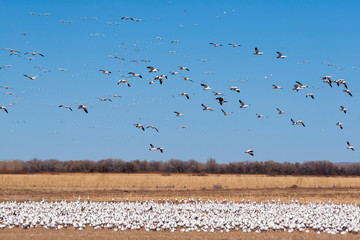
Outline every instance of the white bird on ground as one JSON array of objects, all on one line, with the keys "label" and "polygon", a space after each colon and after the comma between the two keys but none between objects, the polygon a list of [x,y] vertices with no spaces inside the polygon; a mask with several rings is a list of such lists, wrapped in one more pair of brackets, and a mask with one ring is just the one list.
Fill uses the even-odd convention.
[{"label": "white bird on ground", "polygon": [[8,112],[8,111],[6,107],[4,106],[0,106],[0,109],[3,109],[7,114]]},{"label": "white bird on ground", "polygon": [[308,93],[307,95],[306,93],[306,98],[308,97],[312,97],[310,98],[314,99],[314,94],[310,93]]},{"label": "white bird on ground", "polygon": [[338,123],[337,121],[336,126],[338,126],[341,128],[339,129],[343,129],[343,123],[339,122]]},{"label": "white bird on ground", "polygon": [[279,58],[283,59],[287,57],[288,56],[283,55],[282,53],[277,51],[276,53],[278,54],[277,58]]},{"label": "white bird on ground", "polygon": [[189,95],[187,93],[181,92],[183,93],[179,93],[181,94],[179,95],[186,96],[187,99],[189,99]]},{"label": "white bird on ground", "polygon": [[148,68],[150,73],[153,72],[158,72],[159,70],[159,69],[152,67],[154,66],[149,66],[146,68]]},{"label": "white bird on ground", "polygon": [[177,117],[178,117],[185,115],[179,112],[175,111],[174,111],[174,113],[175,113]]},{"label": "white bird on ground", "polygon": [[132,74],[134,78],[135,77],[139,77],[141,78],[143,77],[139,74],[133,72],[129,72],[128,74]]},{"label": "white bird on ground", "polygon": [[40,76],[36,76],[32,77],[28,75],[25,74],[23,75],[31,80],[34,80]]},{"label": "white bird on ground", "polygon": [[346,115],[347,110],[344,106],[340,106],[340,111],[343,111]]},{"label": "white bird on ground", "polygon": [[63,108],[68,109],[72,111],[72,108],[68,106],[64,105],[60,105],[57,107],[65,107]]},{"label": "white bird on ground", "polygon": [[253,150],[249,149],[245,151],[245,153],[250,155],[253,156],[254,156]]},{"label": "white bird on ground", "polygon": [[235,91],[239,93],[240,93],[240,89],[238,87],[234,86],[233,85],[230,89],[230,90]]},{"label": "white bird on ground", "polygon": [[240,108],[245,108],[250,107],[250,105],[246,105],[245,103],[240,100],[239,101],[241,105]]},{"label": "white bird on ground", "polygon": [[179,70],[185,70],[189,71],[189,68],[181,66],[179,66]]},{"label": "white bird on ground", "polygon": [[119,83],[125,83],[129,88],[130,86],[130,85],[128,81],[123,79],[119,79],[121,80],[118,80],[117,85],[121,84]]},{"label": "white bird on ground", "polygon": [[347,149],[349,149],[353,151],[354,151],[354,147],[350,145],[349,141],[347,141],[347,145],[348,145]]},{"label": "white bird on ground", "polygon": [[255,52],[252,54],[257,55],[263,55],[263,52],[259,52],[258,48],[256,46],[255,48]]},{"label": "white bird on ground", "polygon": [[84,113],[88,113],[88,107],[87,107],[83,105],[79,105],[78,108],[78,109],[82,109],[86,112]]},{"label": "white bird on ground", "polygon": [[209,85],[203,84],[201,84],[202,87],[203,85],[203,89],[201,90],[210,90],[213,89],[208,86]]},{"label": "white bird on ground", "polygon": [[200,105],[203,107],[203,111],[207,110],[212,111],[214,110],[210,107],[207,107],[203,104]]}]

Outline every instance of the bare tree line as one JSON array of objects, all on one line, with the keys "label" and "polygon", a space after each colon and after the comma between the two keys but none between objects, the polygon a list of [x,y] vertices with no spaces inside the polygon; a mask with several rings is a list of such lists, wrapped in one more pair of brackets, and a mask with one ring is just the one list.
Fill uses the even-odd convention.
[{"label": "bare tree line", "polygon": [[360,176],[360,163],[344,164],[337,164],[327,161],[311,161],[300,163],[292,163],[288,162],[280,163],[272,161],[259,162],[255,161],[251,161],[223,163],[217,163],[215,159],[210,159],[205,163],[194,160],[183,161],[176,159],[171,159],[166,162],[160,161],[134,160],[126,162],[120,159],[103,159],[98,161],[82,160],[78,160],[60,161],[55,159],[41,160],[36,158],[28,161],[13,160],[7,161],[0,161],[0,174],[7,174],[12,173],[17,174],[51,172],[82,172],[87,173],[91,172],[108,173],[123,173],[150,172],[177,173],[191,173],[198,174],[215,173],[224,174],[228,173],[235,174],[263,174],[275,176],[276,175],[309,175],[332,176]]}]

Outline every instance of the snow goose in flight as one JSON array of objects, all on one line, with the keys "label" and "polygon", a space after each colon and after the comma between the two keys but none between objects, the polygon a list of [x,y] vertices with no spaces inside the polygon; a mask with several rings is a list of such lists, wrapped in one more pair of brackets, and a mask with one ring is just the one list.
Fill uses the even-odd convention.
[{"label": "snow goose in flight", "polygon": [[242,45],[238,44],[229,43],[228,45],[232,45],[235,49],[235,47],[240,47]]},{"label": "snow goose in flight", "polygon": [[314,99],[314,94],[310,93],[308,93],[307,95],[306,93],[306,98],[308,97],[312,97],[310,98]]},{"label": "snow goose in flight", "polygon": [[189,68],[181,66],[179,66],[179,70],[185,70],[189,71]]},{"label": "snow goose in flight", "polygon": [[281,110],[278,108],[276,108],[278,112],[278,114],[285,114],[286,112]]},{"label": "snow goose in flight", "polygon": [[171,41],[171,43],[178,43],[180,41],[176,40],[172,40],[174,41]]},{"label": "snow goose in flight", "polygon": [[239,101],[241,105],[240,108],[245,108],[250,107],[250,105],[246,105],[245,103],[240,100]]},{"label": "snow goose in flight", "polygon": [[159,70],[159,69],[152,67],[154,66],[149,66],[146,68],[148,68],[150,73],[153,72],[158,72]]},{"label": "snow goose in flight", "polygon": [[188,99],[189,99],[189,95],[186,93],[183,92],[179,94],[183,96],[184,96]]},{"label": "snow goose in flight", "polygon": [[7,50],[11,53],[15,52],[21,54],[20,51],[19,51],[15,49],[12,49],[6,48],[3,50]]},{"label": "snow goose in flight", "polygon": [[154,126],[147,126],[146,129],[149,128],[151,128],[157,131],[158,132],[160,131]]},{"label": "snow goose in flight", "polygon": [[3,109],[7,114],[8,112],[8,111],[6,107],[4,106],[0,106],[0,109]]},{"label": "snow goose in flight", "polygon": [[109,71],[101,69],[102,70],[98,70],[104,73],[105,74],[110,75],[111,73],[111,71]]},{"label": "snow goose in flight", "polygon": [[212,111],[214,110],[210,107],[207,107],[203,104],[200,105],[204,108],[201,110],[205,111],[206,110]]},{"label": "snow goose in flight", "polygon": [[223,97],[217,97],[216,100],[218,100],[220,105],[224,104],[222,103],[226,103],[229,101],[225,101]]},{"label": "snow goose in flight", "polygon": [[224,46],[221,44],[209,43],[210,44],[211,44],[215,47]]},{"label": "snow goose in flight", "polygon": [[263,52],[259,52],[258,48],[256,46],[255,48],[255,52],[252,54],[257,55],[263,55]]},{"label": "snow goose in flight", "polygon": [[224,111],[223,109],[220,110],[223,112],[224,116],[226,116],[232,114],[232,112],[228,112],[230,113]]},{"label": "snow goose in flight", "polygon": [[78,109],[82,109],[86,112],[84,113],[88,113],[88,107],[87,107],[83,105],[79,105],[78,108]]},{"label": "snow goose in flight", "polygon": [[129,72],[128,74],[132,74],[134,78],[135,77],[139,77],[141,78],[143,77],[139,74],[133,72]]},{"label": "snow goose in flight", "polygon": [[257,118],[265,118],[265,116],[257,113],[256,112]]},{"label": "snow goose in flight", "polygon": [[238,87],[234,86],[233,85],[230,89],[230,90],[235,91],[239,93],[240,93],[240,89]]},{"label": "snow goose in flight", "polygon": [[171,75],[176,75],[180,73],[178,72],[173,72],[175,71],[171,72],[170,71]]},{"label": "snow goose in flight", "polygon": [[211,88],[207,85],[205,84],[201,84],[202,87],[203,85],[203,90],[210,90],[213,88]]},{"label": "snow goose in flight", "polygon": [[150,85],[156,83],[154,82],[156,81],[153,80],[149,81],[149,83]]},{"label": "snow goose in flight", "polygon": [[339,122],[338,123],[337,121],[336,126],[338,126],[341,128],[339,129],[343,129],[343,123]]},{"label": "snow goose in flight", "polygon": [[130,85],[128,81],[123,79],[119,79],[121,80],[118,80],[117,85],[121,84],[119,83],[125,83],[129,88],[130,86]]},{"label": "snow goose in flight", "polygon": [[1,88],[8,89],[14,89],[12,87],[6,86],[0,86]]},{"label": "snow goose in flight", "polygon": [[121,20],[126,19],[126,20],[130,20],[134,21],[135,20],[131,17],[129,17],[123,16],[121,19]]},{"label": "snow goose in flight", "polygon": [[31,80],[34,80],[38,77],[40,76],[36,76],[32,77],[28,75],[25,74],[23,75]]},{"label": "snow goose in flight", "polygon": [[279,58],[283,59],[287,57],[288,56],[283,55],[282,53],[277,51],[276,53],[278,54],[277,58]]},{"label": "snow goose in flight", "polygon": [[68,110],[72,111],[72,108],[68,106],[64,105],[60,105],[57,107],[64,107],[66,109],[70,109]]},{"label": "snow goose in flight", "polygon": [[254,156],[253,150],[249,149],[245,151],[245,153],[250,155],[253,156]]},{"label": "snow goose in flight", "polygon": [[352,95],[352,94],[350,90],[348,89],[344,89],[343,92],[348,93],[351,97]]},{"label": "snow goose in flight", "polygon": [[101,101],[108,101],[112,102],[112,100],[108,98],[104,98],[96,97]]},{"label": "snow goose in flight", "polygon": [[118,95],[114,94],[116,95],[113,95],[114,98],[119,97],[117,98],[122,98],[122,96]]},{"label": "snow goose in flight", "polygon": [[185,115],[179,112],[175,111],[174,111],[174,113],[175,113],[177,117],[178,117]]},{"label": "snow goose in flight", "polygon": [[151,143],[150,146],[149,151],[153,151],[160,150],[161,153],[163,153],[164,148],[160,147],[155,148]]},{"label": "snow goose in flight", "polygon": [[183,77],[183,80],[193,82],[193,80],[191,80],[191,79],[187,77]]},{"label": "snow goose in flight", "polygon": [[136,128],[141,128],[144,132],[145,130],[145,128],[143,124],[135,123],[137,124],[134,124]]},{"label": "snow goose in flight", "polygon": [[348,145],[347,149],[349,149],[353,151],[354,151],[354,147],[350,145],[349,141],[347,141],[347,145]]},{"label": "snow goose in flight", "polygon": [[344,106],[340,106],[340,111],[343,111],[346,115],[347,110]]},{"label": "snow goose in flight", "polygon": [[348,86],[347,88],[347,82],[343,79],[338,79],[338,82],[336,82],[338,86],[341,84],[343,84],[347,90]]},{"label": "snow goose in flight", "polygon": [[213,91],[211,91],[213,92],[215,96],[221,95],[225,95],[219,92]]},{"label": "snow goose in flight", "polygon": [[153,79],[155,80],[159,80],[160,84],[162,84],[164,79],[167,79],[168,78],[167,75],[159,75],[161,76],[157,76]]},{"label": "snow goose in flight", "polygon": [[282,86],[280,86],[273,84],[273,89],[282,89]]},{"label": "snow goose in flight", "polygon": [[45,56],[39,52],[34,51],[32,52],[26,52],[25,55],[27,54],[31,54],[32,56],[39,55],[43,57]]},{"label": "snow goose in flight", "polygon": [[320,78],[323,80],[327,80],[331,81],[332,76],[325,76]]},{"label": "snow goose in flight", "polygon": [[292,119],[291,118],[292,125],[297,125],[301,124],[304,128],[305,126],[305,125],[303,121],[301,120],[296,121],[296,122]]},{"label": "snow goose in flight", "polygon": [[328,83],[331,88],[332,88],[332,81],[328,79],[327,79],[322,82],[327,83]]}]

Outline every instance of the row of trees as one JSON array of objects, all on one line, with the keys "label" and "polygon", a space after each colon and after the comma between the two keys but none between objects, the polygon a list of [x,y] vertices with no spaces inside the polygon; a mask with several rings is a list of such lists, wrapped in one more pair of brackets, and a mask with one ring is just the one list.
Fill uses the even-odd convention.
[{"label": "row of trees", "polygon": [[292,163],[288,162],[280,163],[272,161],[258,162],[252,162],[248,161],[242,162],[233,162],[226,164],[217,163],[215,159],[210,159],[205,163],[192,160],[184,161],[175,159],[171,159],[166,162],[158,161],[135,160],[127,162],[120,159],[110,159],[95,161],[85,160],[71,161],[61,161],[53,159],[45,160],[34,159],[29,161],[21,161],[17,160],[7,161],[0,161],[0,173],[4,174],[11,173],[28,173],[51,172],[81,172],[122,173],[149,172],[186,173],[216,173],[255,174],[280,175],[297,175],[350,176],[360,176],[360,163],[344,164],[335,164],[328,161],[312,161],[301,163]]}]

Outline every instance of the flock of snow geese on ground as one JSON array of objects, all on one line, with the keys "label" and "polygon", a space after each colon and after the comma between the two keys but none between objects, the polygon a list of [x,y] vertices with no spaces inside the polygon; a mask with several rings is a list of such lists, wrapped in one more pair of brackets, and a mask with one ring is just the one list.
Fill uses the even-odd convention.
[{"label": "flock of snow geese on ground", "polygon": [[[88,198],[82,202],[80,198],[76,201],[48,202],[44,200],[37,202],[33,201],[25,202],[0,202],[0,229],[19,227],[26,229],[41,227],[48,229],[74,228],[80,230],[89,227],[96,229],[111,229],[115,231],[135,230],[156,231],[176,231],[187,232],[191,231],[202,232],[228,232],[232,231],[253,232],[271,231],[304,232],[312,232],[334,234],[357,234],[360,229],[360,207],[355,204],[335,204],[331,202],[325,202],[301,204],[296,200],[289,203],[282,203],[279,199],[265,202],[254,202],[248,201],[234,202],[225,200],[220,201],[185,199],[177,200],[159,199],[158,201],[132,202],[127,201],[121,202],[93,202]],[[151,150],[157,150],[152,146]]]}]

